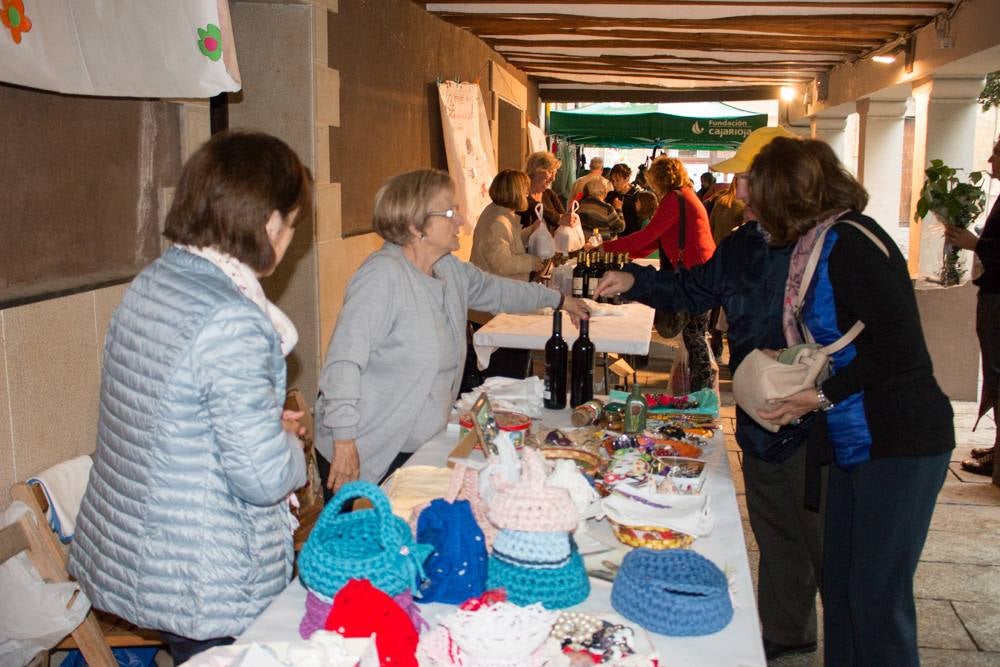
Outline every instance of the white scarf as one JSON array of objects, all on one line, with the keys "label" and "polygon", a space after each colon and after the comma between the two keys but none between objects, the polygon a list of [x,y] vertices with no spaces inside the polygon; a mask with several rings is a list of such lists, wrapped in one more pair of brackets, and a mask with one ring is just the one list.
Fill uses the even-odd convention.
[{"label": "white scarf", "polygon": [[283,356],[287,356],[298,342],[298,331],[292,322],[275,304],[268,300],[254,272],[250,267],[231,256],[223,253],[212,247],[196,247],[188,245],[177,245],[176,247],[208,260],[229,277],[240,291],[261,309],[270,320],[279,338]]}]

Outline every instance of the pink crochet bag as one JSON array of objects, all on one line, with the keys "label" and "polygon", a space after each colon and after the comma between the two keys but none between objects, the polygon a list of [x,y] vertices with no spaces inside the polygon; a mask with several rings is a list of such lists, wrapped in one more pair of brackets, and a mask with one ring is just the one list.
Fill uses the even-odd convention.
[{"label": "pink crochet bag", "polygon": [[534,449],[525,448],[522,452],[522,474],[518,483],[512,483],[497,477],[493,478],[496,491],[489,512],[489,518],[499,529],[538,532],[572,532],[578,524],[578,513],[568,491],[563,488],[546,486],[547,475],[544,458]]},{"label": "pink crochet bag", "polygon": [[[474,517],[484,536],[488,553],[492,551],[492,546],[497,534],[497,528],[490,520],[487,515],[487,508],[479,493],[478,471],[461,463],[456,463],[445,500],[452,503],[458,500],[465,500],[469,502]],[[415,537],[419,515],[430,503],[424,503],[414,508],[409,523]]]}]

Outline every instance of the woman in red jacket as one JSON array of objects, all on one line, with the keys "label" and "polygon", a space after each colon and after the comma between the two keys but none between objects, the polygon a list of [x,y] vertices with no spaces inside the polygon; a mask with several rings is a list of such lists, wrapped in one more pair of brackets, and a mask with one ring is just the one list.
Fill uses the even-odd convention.
[{"label": "woman in red jacket", "polygon": [[[666,259],[673,268],[691,267],[702,264],[710,258],[715,250],[708,214],[693,188],[687,170],[679,159],[661,156],[652,162],[646,171],[647,182],[654,189],[660,200],[657,210],[647,226],[637,232],[603,244],[603,250],[613,252],[628,252],[634,257],[644,257],[661,248],[661,265]],[[692,391],[711,386],[711,365],[705,335],[708,323],[708,313],[694,315],[681,333],[688,352]],[[681,240],[681,205],[684,210],[684,234]]]}]

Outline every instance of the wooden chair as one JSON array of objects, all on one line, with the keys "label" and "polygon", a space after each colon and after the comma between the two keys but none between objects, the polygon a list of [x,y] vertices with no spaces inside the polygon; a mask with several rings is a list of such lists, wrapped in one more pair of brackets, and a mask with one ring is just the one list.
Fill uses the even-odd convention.
[{"label": "wooden chair", "polygon": [[[37,514],[28,513],[22,516],[14,523],[0,531],[0,563],[23,551],[27,551],[29,559],[44,581],[55,583],[70,581],[66,572],[64,556],[58,546],[52,543],[52,533],[43,517],[40,523]],[[117,663],[103,634],[95,614],[92,609],[83,621],[69,636],[73,641],[73,647],[78,647],[91,667],[117,667]],[[24,493],[32,495],[25,485],[19,484],[23,488],[14,499],[21,500]]]},{"label": "wooden chair", "polygon": [[[58,651],[79,648],[90,667],[116,667],[117,663],[112,654],[111,648],[136,647],[163,647],[163,642],[157,632],[140,628],[112,614],[92,609],[80,627],[55,647]],[[34,515],[35,536],[29,556],[42,577],[47,581],[57,582],[72,581],[66,569],[67,560],[55,534],[49,528],[45,515],[48,509],[48,502],[40,486],[17,483],[11,489],[11,498],[25,503]]]},{"label": "wooden chair", "polygon": [[306,413],[300,421],[306,432],[300,437],[303,441],[307,470],[307,484],[296,492],[300,506],[297,512],[299,525],[294,537],[294,547],[297,552],[302,548],[323,507],[322,481],[319,476],[314,445],[314,422],[310,407],[302,392],[294,387],[287,392],[284,409],[301,411]]}]

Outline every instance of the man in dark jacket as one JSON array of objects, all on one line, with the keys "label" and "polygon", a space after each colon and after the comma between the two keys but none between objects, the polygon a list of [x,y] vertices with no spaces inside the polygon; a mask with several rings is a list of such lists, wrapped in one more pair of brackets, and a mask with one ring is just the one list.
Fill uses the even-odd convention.
[{"label": "man in dark jacket", "polygon": [[[822,515],[803,506],[806,487],[806,437],[811,423],[785,427],[775,434],[765,430],[738,407],[736,413],[736,439],[744,453],[743,470],[749,519],[760,550],[758,601],[765,651],[769,660],[788,654],[814,651],[816,647],[816,599],[822,555]],[[625,298],[672,311],[701,312],[722,306],[729,321],[730,367],[736,369],[749,352],[756,348],[780,349],[786,346],[781,323],[784,292],[792,246],[771,247],[757,222],[747,222],[725,237],[707,263],[677,272],[662,272],[630,263],[622,272],[607,272],[598,285],[597,296],[622,292]],[[742,176],[759,150],[776,136],[792,136],[785,130],[771,127],[753,132],[734,157],[712,168]],[[737,183],[739,198],[746,200],[746,182]]]},{"label": "man in dark jacket", "polygon": [[644,190],[636,184],[630,183],[631,169],[625,163],[620,163],[613,166],[610,175],[612,190],[608,192],[605,201],[619,211],[624,219],[625,227],[621,235],[630,234],[640,229],[640,222],[636,210],[636,202],[638,194]]}]

